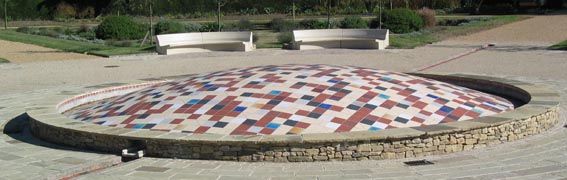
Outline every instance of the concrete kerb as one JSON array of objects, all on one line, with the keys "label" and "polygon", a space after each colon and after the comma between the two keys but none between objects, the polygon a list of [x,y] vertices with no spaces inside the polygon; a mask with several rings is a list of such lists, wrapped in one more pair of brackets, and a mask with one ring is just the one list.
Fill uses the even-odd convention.
[{"label": "concrete kerb", "polygon": [[[479,76],[447,74],[413,74],[415,75],[447,82],[485,91],[498,93],[524,101],[526,104],[510,112],[465,121],[418,127],[390,129],[378,131],[350,132],[326,134],[282,135],[255,135],[251,136],[235,135],[170,133],[155,131],[126,129],[102,126],[73,120],[61,114],[61,106],[60,102],[69,102],[70,99],[61,98],[49,98],[53,105],[41,109],[28,111],[32,132],[38,137],[50,142],[94,150],[118,153],[122,149],[141,143],[145,145],[147,154],[151,156],[196,159],[206,159],[244,161],[273,161],[278,162],[383,159],[408,158],[462,151],[513,140],[540,133],[556,124],[558,117],[559,94],[540,85],[504,79]],[[89,102],[99,100],[88,93],[78,96],[89,97]],[[110,89],[124,89],[124,86]],[[101,95],[101,99],[109,97]]]}]

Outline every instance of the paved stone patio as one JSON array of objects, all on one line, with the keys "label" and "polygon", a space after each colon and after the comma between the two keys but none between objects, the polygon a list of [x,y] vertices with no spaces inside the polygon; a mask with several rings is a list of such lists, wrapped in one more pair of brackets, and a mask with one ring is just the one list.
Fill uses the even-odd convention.
[{"label": "paved stone patio", "polygon": [[[407,166],[402,163],[413,159],[350,162],[304,163],[248,163],[145,158],[122,164],[76,178],[81,179],[563,179],[567,178],[567,130],[564,126],[566,121],[567,83],[564,79],[567,75],[567,52],[544,51],[540,41],[537,45],[529,44],[499,46],[473,54],[428,70],[432,72],[445,72],[488,75],[548,85],[562,94],[562,111],[560,123],[548,132],[514,142],[489,147],[476,150],[426,158],[436,164],[420,166]],[[447,41],[412,50],[388,50],[379,52],[352,50],[321,50],[306,52],[294,52],[275,50],[263,50],[247,53],[208,53],[188,55],[162,56],[138,56],[99,60],[70,61],[0,65],[0,91],[0,122],[4,123],[43,102],[36,100],[58,93],[71,96],[77,93],[114,85],[121,80],[154,80],[231,68],[257,65],[298,63],[352,65],[404,72],[426,66],[478,47],[486,42]],[[119,156],[72,150],[45,143],[31,137],[25,132],[0,135],[0,179],[56,179],[99,168],[112,166],[120,160]],[[162,70],[149,72],[150,68]],[[544,42],[548,45],[554,42]]]}]

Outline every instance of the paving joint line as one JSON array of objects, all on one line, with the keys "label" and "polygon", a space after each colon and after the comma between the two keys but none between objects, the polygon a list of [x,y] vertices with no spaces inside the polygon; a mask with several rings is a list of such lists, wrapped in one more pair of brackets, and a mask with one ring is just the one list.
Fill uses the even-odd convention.
[{"label": "paving joint line", "polygon": [[67,177],[61,178],[59,179],[64,180],[66,180],[75,179],[86,175],[95,173],[104,171],[105,170],[120,166],[123,166],[137,161],[140,159],[135,159],[137,160],[133,160],[126,162],[118,162],[120,163],[110,165],[110,166],[98,168],[90,170],[84,171],[86,172],[81,172]]},{"label": "paving joint line", "polygon": [[474,49],[451,57],[445,60],[438,62],[434,64],[425,66],[413,71],[414,72],[419,72],[427,70],[453,61],[457,60],[466,56],[471,55],[480,51],[483,50],[487,49],[489,47],[493,46],[493,44],[486,44],[478,48]]}]

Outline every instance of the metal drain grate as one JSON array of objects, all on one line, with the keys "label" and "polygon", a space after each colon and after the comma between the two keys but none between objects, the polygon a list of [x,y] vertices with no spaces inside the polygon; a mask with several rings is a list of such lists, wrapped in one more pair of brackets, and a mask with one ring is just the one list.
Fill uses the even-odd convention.
[{"label": "metal drain grate", "polygon": [[409,166],[415,166],[430,165],[434,164],[433,162],[429,161],[424,159],[424,160],[408,161],[403,163]]}]

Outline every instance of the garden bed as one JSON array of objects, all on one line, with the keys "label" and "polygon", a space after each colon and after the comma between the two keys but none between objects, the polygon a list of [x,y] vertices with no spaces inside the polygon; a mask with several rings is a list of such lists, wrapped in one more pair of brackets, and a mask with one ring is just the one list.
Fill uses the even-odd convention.
[{"label": "garden bed", "polygon": [[552,46],[547,49],[551,50],[565,50],[563,51],[567,50],[567,40],[565,41],[564,41],[558,44]]},{"label": "garden bed", "polygon": [[153,47],[148,45],[141,47],[118,47],[110,46],[103,44],[62,39],[55,38],[47,36],[30,34],[23,33],[17,32],[13,30],[4,30],[0,32],[0,39],[17,42],[32,44],[49,48],[61,50],[68,52],[73,52],[87,54],[91,54],[106,57],[120,55],[132,54],[149,53],[154,51]]}]

